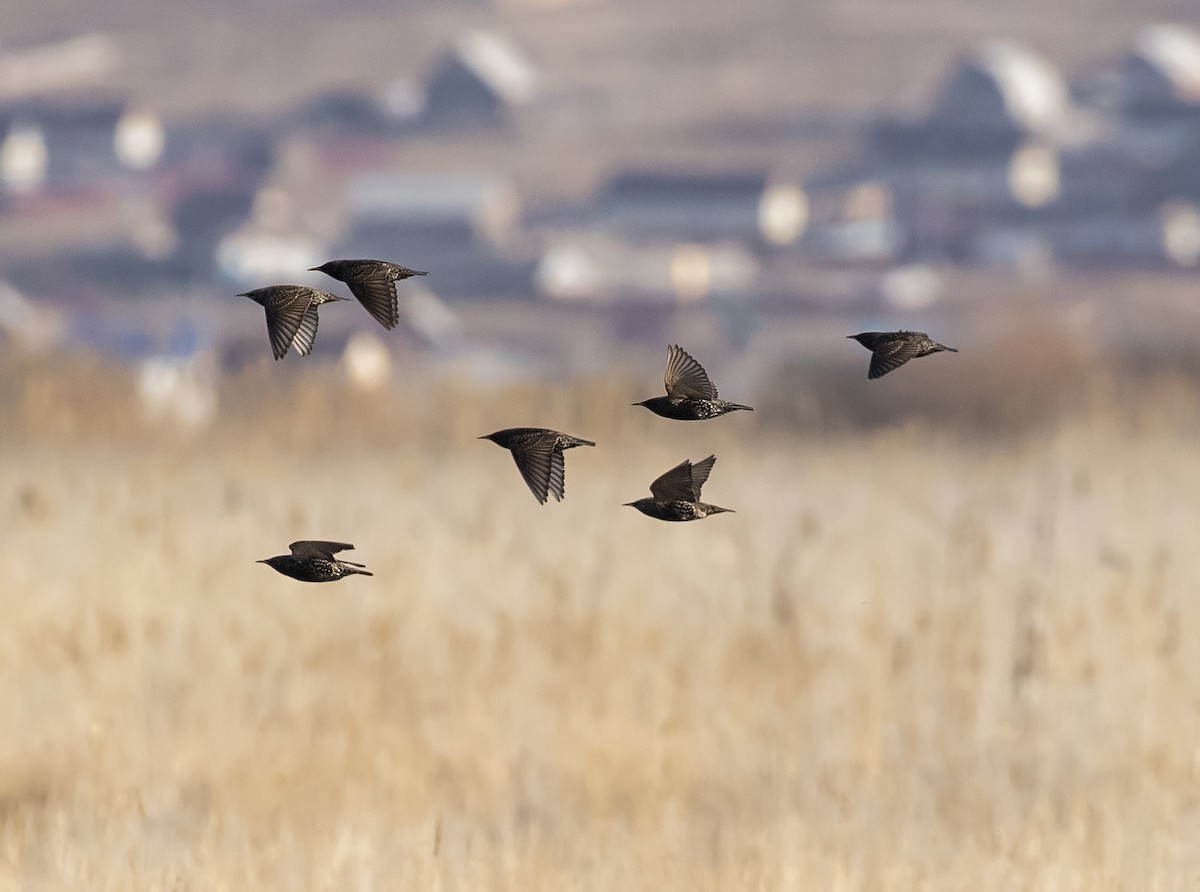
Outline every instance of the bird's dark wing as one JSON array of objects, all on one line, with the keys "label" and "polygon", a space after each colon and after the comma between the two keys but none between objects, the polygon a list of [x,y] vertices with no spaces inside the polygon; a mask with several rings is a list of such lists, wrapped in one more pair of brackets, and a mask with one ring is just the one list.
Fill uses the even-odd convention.
[{"label": "bird's dark wing", "polygon": [[370,277],[346,282],[348,287],[358,300],[377,321],[387,329],[394,329],[399,322],[398,304],[395,283],[379,274]]},{"label": "bird's dark wing", "polygon": [[868,375],[868,379],[875,379],[897,368],[918,355],[919,348],[916,342],[903,339],[898,339],[879,344],[873,351]]},{"label": "bird's dark wing", "polygon": [[561,448],[555,448],[551,455],[551,468],[549,480],[549,490],[554,496],[557,501],[562,501],[565,495],[565,465],[563,452]]},{"label": "bird's dark wing", "polygon": [[293,556],[298,558],[309,557],[323,557],[330,558],[338,552],[355,548],[352,544],[317,540],[302,540],[290,543],[289,548]]},{"label": "bird's dark wing", "polygon": [[699,501],[701,494],[701,489],[708,478],[716,459],[715,455],[710,455],[709,457],[699,462],[693,464],[691,468],[691,482],[693,497],[694,500]]},{"label": "bird's dark wing", "polygon": [[664,379],[667,395],[673,397],[691,397],[703,399],[718,399],[718,392],[701,365],[678,345],[669,345],[668,362]]},{"label": "bird's dark wing", "polygon": [[300,355],[308,355],[314,347],[318,324],[318,312],[316,304],[312,304],[304,314],[291,343]]},{"label": "bird's dark wing", "polygon": [[715,455],[693,465],[690,461],[686,460],[662,475],[650,484],[650,489],[653,497],[657,502],[680,501],[699,501],[701,488],[708,477],[715,460]]},{"label": "bird's dark wing", "polygon": [[[274,301],[265,307],[267,327],[275,360],[281,359],[297,339],[297,335],[311,305],[311,300],[298,299]],[[301,349],[301,343],[295,343],[299,352],[306,353],[312,348],[309,340],[308,349]],[[316,322],[314,317],[311,334],[315,337]]]},{"label": "bird's dark wing", "polygon": [[[554,490],[557,499],[561,499],[564,475],[563,468],[563,458],[560,450],[556,450],[552,439],[547,441],[520,445],[511,450],[515,462],[524,480],[539,502],[545,504],[556,478],[557,484]],[[555,476],[555,467],[557,463],[557,478]]]}]

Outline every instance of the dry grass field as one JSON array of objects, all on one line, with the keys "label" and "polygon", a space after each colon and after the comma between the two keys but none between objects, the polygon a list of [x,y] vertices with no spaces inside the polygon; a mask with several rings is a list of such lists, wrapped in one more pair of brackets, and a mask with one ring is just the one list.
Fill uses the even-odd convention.
[{"label": "dry grass field", "polygon": [[[1182,378],[1098,379],[1062,410],[999,435],[985,426],[898,418],[879,428],[815,430],[772,424],[767,394],[760,411],[689,427],[626,406],[651,392],[630,379],[484,391],[410,369],[392,392],[354,394],[332,366],[314,361],[253,368],[225,386],[218,427],[189,436],[148,427],[127,400],[127,373],[91,362],[7,359],[1,373],[0,508],[8,543],[0,559],[0,890],[387,890],[1138,890],[1195,888],[1200,879],[1199,389]],[[538,507],[505,453],[475,436],[518,423],[545,423],[601,442],[567,454],[567,501]],[[659,524],[625,507],[666,467],[713,451],[720,457],[704,496],[739,511],[691,525]],[[255,562],[301,537],[347,538],[375,574],[321,587],[296,583]],[[974,359],[926,359],[871,387],[956,389]]]}]

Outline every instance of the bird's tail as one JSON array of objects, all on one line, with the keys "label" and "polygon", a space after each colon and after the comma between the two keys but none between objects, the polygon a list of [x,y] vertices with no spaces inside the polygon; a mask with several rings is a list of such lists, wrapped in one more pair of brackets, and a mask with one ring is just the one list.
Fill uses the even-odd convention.
[{"label": "bird's tail", "polygon": [[374,574],[366,570],[362,564],[358,564],[346,561],[341,561],[340,563],[344,570],[346,575],[358,575],[373,576]]},{"label": "bird's tail", "polygon": [[953,352],[959,352],[957,348],[953,348],[939,343],[935,343],[935,345],[938,349],[942,351]]},{"label": "bird's tail", "polygon": [[583,446],[596,446],[595,442],[580,438],[572,437],[568,447]]},{"label": "bird's tail", "polygon": [[724,513],[736,513],[736,510],[713,505],[707,505],[708,511],[709,514]]},{"label": "bird's tail", "polygon": [[726,407],[729,411],[738,410],[754,411],[752,407],[746,405],[734,403],[726,403]]}]

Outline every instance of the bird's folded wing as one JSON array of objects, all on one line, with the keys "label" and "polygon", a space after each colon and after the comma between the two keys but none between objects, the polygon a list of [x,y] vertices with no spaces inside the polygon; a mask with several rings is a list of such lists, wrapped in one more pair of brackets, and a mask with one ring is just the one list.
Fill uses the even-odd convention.
[{"label": "bird's folded wing", "polygon": [[353,549],[353,544],[318,540],[302,540],[291,543],[289,547],[293,556],[298,557],[329,557],[341,551]]},{"label": "bird's folded wing", "polygon": [[872,354],[868,377],[872,379],[877,378],[897,368],[916,356],[918,352],[918,347],[914,342],[903,340],[896,340],[879,346]]}]

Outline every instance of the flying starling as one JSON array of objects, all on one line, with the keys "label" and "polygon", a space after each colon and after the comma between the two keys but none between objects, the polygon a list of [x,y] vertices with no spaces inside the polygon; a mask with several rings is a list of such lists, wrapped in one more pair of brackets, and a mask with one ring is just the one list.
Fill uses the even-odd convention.
[{"label": "flying starling", "polygon": [[868,379],[875,379],[897,368],[910,360],[943,351],[958,352],[956,348],[949,347],[934,341],[925,332],[909,331],[895,332],[867,332],[846,336],[858,341],[861,345],[872,351]]},{"label": "flying starling", "polygon": [[625,505],[637,508],[642,513],[659,520],[679,522],[701,519],[711,514],[727,512],[735,513],[730,509],[700,502],[701,490],[717,458],[711,454],[708,458],[694,464],[687,460],[662,475],[650,485],[653,498],[643,498]]},{"label": "flying starling", "polygon": [[511,451],[515,462],[524,480],[539,502],[544,504],[551,493],[559,502],[564,498],[565,472],[563,450],[579,446],[596,446],[594,442],[548,429],[532,428],[512,428],[498,431],[479,438],[491,440],[498,445]]},{"label": "flying starling", "polygon": [[735,410],[753,411],[751,407],[719,399],[717,390],[704,369],[698,362],[679,346],[673,344],[668,347],[668,360],[664,381],[667,395],[650,398],[634,404],[643,406],[659,416],[677,420],[703,420],[719,416]]},{"label": "flying starling", "polygon": [[414,270],[386,261],[359,259],[355,260],[332,260],[309,271],[319,271],[346,284],[357,299],[377,321],[387,329],[395,328],[399,320],[398,301],[395,282],[414,276],[426,276],[427,272]]},{"label": "flying starling", "polygon": [[303,540],[289,544],[291,555],[281,555],[258,561],[269,565],[279,573],[304,582],[332,582],[350,575],[374,576],[360,564],[334,558],[335,553],[354,548],[352,544],[324,541],[311,541]]},{"label": "flying starling", "polygon": [[238,295],[250,298],[265,308],[267,327],[275,360],[280,360],[293,346],[300,355],[308,355],[313,347],[318,327],[318,305],[348,299],[302,285],[275,285],[249,291]]}]

